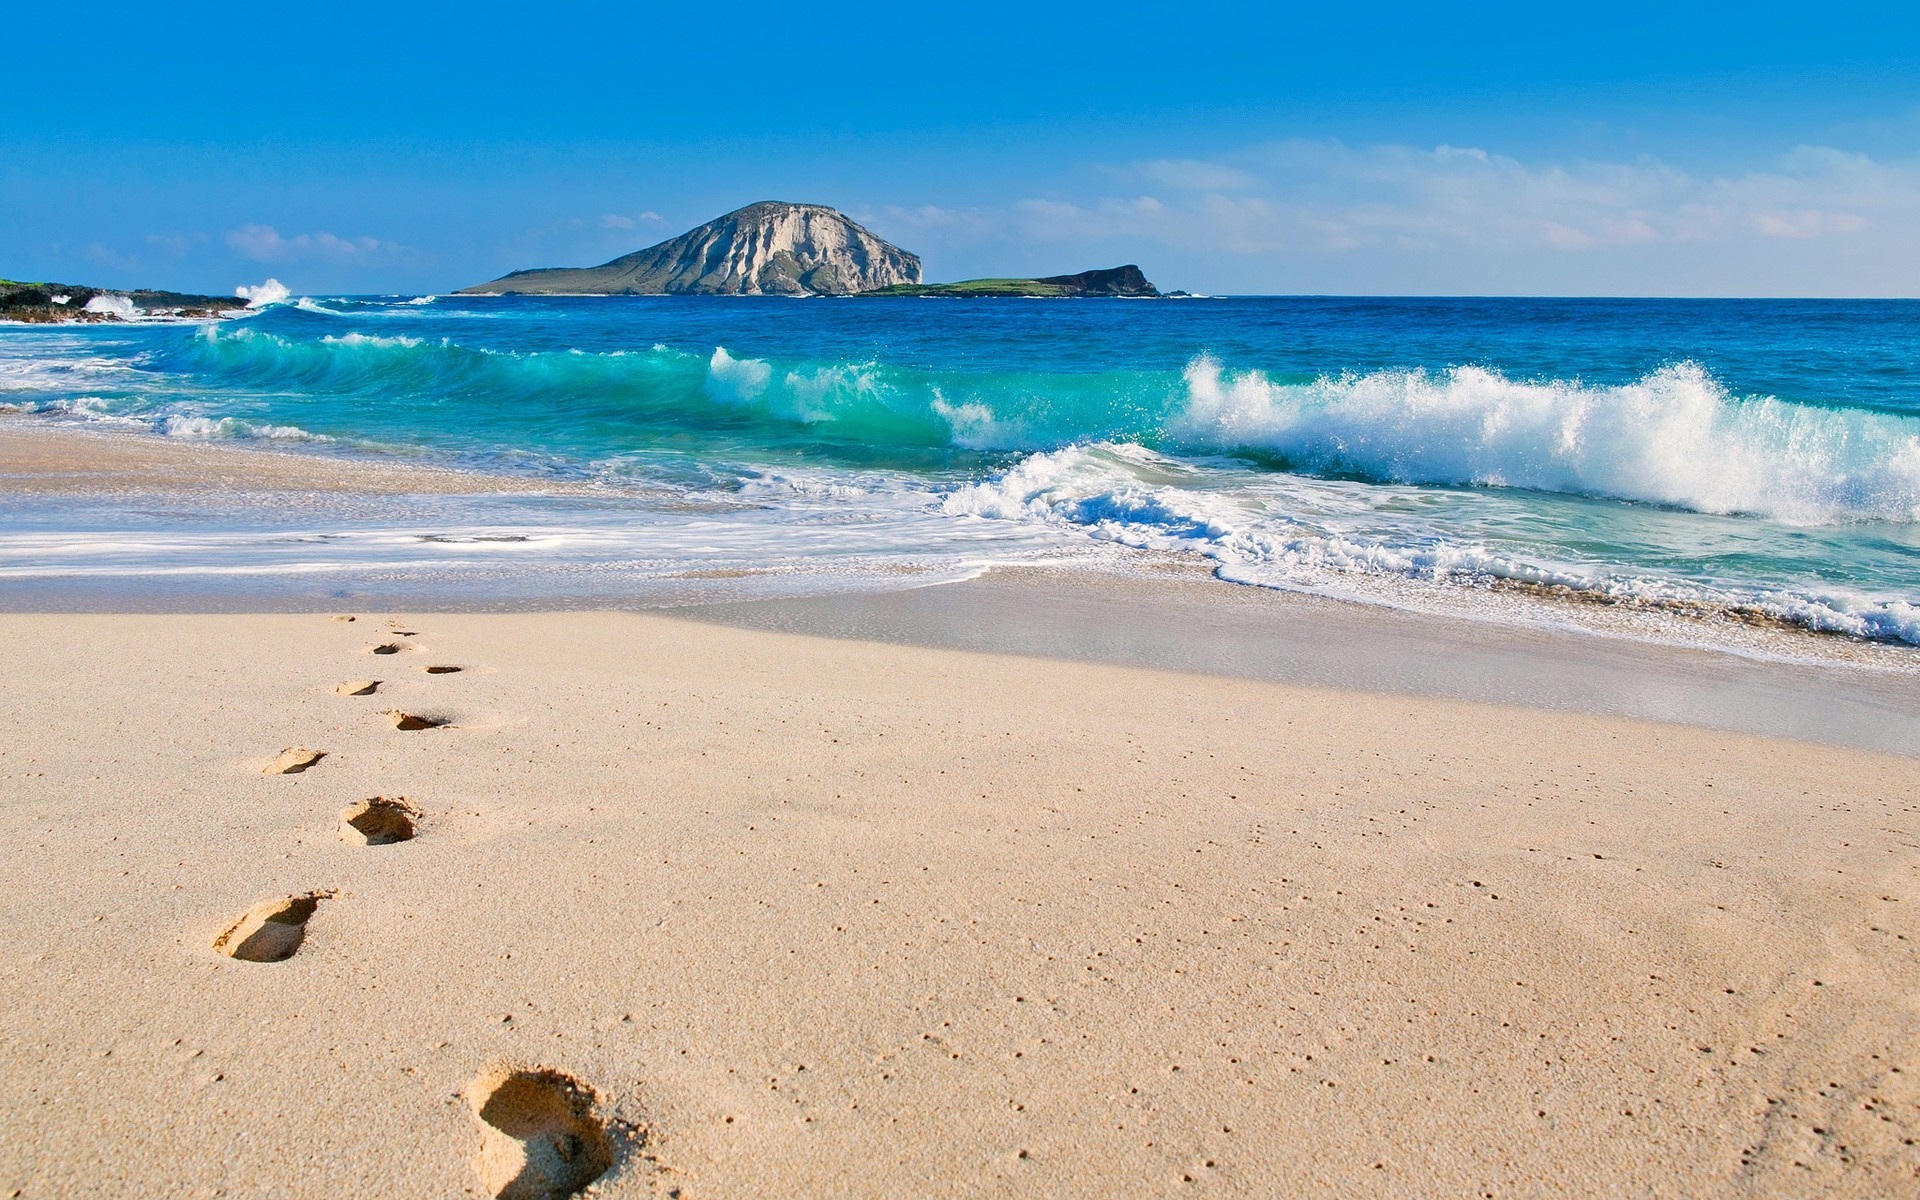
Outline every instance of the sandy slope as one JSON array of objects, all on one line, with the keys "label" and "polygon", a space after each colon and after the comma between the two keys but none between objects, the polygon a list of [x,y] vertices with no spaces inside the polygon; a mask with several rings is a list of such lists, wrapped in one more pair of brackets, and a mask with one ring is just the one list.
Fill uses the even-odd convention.
[{"label": "sandy slope", "polygon": [[[624,614],[416,616],[394,637],[380,615],[348,623],[317,616],[0,616],[0,1074],[0,1195],[453,1196],[512,1178],[525,1139],[566,1171],[614,1158],[603,1195],[686,1195],[1901,1195],[1920,1186],[1920,761],[1652,724],[1077,664],[779,636]],[[256,903],[324,891],[291,958],[238,962],[212,947]],[[376,847],[342,840],[340,811],[372,796],[405,797],[420,813],[415,839]],[[596,1105],[552,1075],[488,1090],[512,1064],[548,1066],[598,1090]],[[261,773],[287,747],[327,752],[302,774]],[[405,733],[384,714],[395,709],[453,724]],[[340,696],[338,684],[374,679],[377,693]]]}]

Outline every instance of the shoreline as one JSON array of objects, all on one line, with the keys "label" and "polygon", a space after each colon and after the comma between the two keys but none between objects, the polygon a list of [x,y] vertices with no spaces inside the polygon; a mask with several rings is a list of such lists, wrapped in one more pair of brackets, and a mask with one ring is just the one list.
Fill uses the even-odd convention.
[{"label": "shoreline", "polygon": [[[1836,661],[1901,671],[1920,671],[1920,647],[1892,633],[1872,635],[1823,626],[1755,600],[1710,600],[1652,596],[1517,577],[1468,575],[1439,578],[1358,570],[1287,585],[1240,578],[1238,565],[1189,552],[1145,548],[1090,537],[1059,556],[1094,574],[1148,575],[1189,566],[1225,584],[1283,595],[1309,595],[1447,620],[1467,620],[1527,629],[1558,628],[1615,638],[1784,661]],[[333,439],[296,430],[297,438],[176,439],[145,428],[76,426],[0,403],[0,493],[102,495],[83,480],[111,476],[122,494],[146,489],[179,494],[195,488],[272,494],[315,490],[391,497],[438,495],[672,499],[671,489],[633,483],[541,477],[483,466],[383,457],[381,448],[332,445]],[[489,587],[486,579],[465,578],[457,585],[390,586],[361,596],[351,586],[299,597],[254,598],[240,607],[323,609],[334,600],[356,598],[385,607],[500,609],[539,604],[526,587]],[[569,608],[598,602],[615,607],[675,607],[711,599],[614,581],[564,597]],[[139,611],[191,611],[210,606],[228,610],[227,588],[213,583],[195,590],[157,589],[135,577],[126,585],[140,596]],[[102,598],[81,586],[35,581],[38,599],[10,604],[0,595],[0,611],[104,610]],[[1028,548],[1023,557],[986,554],[977,568],[1030,567],[1049,558]],[[506,560],[502,576],[529,568]],[[949,563],[933,572],[957,579]],[[909,574],[928,564],[901,564]],[[687,579],[718,577],[695,571]]]},{"label": "shoreline", "polygon": [[[1607,628],[1558,619],[1592,604],[1534,599],[1536,621],[1443,613],[1225,582],[1200,562],[1136,551],[1125,569],[1009,564],[985,567],[969,578],[913,580],[842,594],[743,596],[736,572],[682,571],[677,592],[627,596],[602,588],[569,594],[565,578],[534,575],[516,592],[480,577],[476,587],[391,585],[376,595],[320,577],[300,590],[266,591],[262,583],[235,577],[10,578],[0,582],[0,612],[241,613],[331,612],[352,604],[435,612],[651,611],[708,623],[833,637],[1160,669],[1395,695],[1513,704],[1547,710],[1628,716],[1920,756],[1920,651],[1797,630],[1748,629],[1746,644],[1690,645],[1625,626]],[[164,438],[130,431],[64,428],[17,416],[0,418],[0,497],[84,497],[111,504],[184,495],[244,496],[255,506],[294,496],[619,495],[615,489],[421,464]]]}]

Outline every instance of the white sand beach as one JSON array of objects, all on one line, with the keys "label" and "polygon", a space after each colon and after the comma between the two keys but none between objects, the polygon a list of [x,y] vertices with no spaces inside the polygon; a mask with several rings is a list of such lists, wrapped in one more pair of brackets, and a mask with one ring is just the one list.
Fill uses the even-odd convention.
[{"label": "white sand beach", "polygon": [[[1900,1195],[1920,1170],[1920,1019],[1913,993],[1920,933],[1920,765],[1908,758],[1652,723],[1110,666],[780,635],[636,614],[362,614],[10,615],[0,619],[5,962],[0,1054],[8,1080],[0,1182],[15,1194],[446,1196],[507,1187],[529,1144],[564,1172],[608,1165],[594,1195],[1817,1195]],[[214,943],[256,905],[311,898],[303,939],[279,962],[227,958]],[[375,796],[404,802],[411,839],[368,845],[341,822]],[[262,773],[289,747],[324,753],[298,774]],[[519,1097],[482,1121],[489,1083],[518,1078]],[[393,711],[446,724],[403,732]]]}]

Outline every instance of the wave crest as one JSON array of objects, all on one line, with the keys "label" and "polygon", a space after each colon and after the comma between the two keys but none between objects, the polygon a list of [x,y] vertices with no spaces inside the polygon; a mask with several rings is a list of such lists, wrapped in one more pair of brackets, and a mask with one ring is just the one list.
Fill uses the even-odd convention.
[{"label": "wave crest", "polygon": [[1290,469],[1399,482],[1504,486],[1650,502],[1710,513],[1746,513],[1806,524],[1865,519],[1920,521],[1920,421],[1871,412],[1831,410],[1764,397],[1736,398],[1695,362],[1668,366],[1627,384],[1594,387],[1577,381],[1519,382],[1482,368],[1368,373],[1295,384],[1276,384],[1257,370],[1233,375],[1204,355],[1186,368],[1187,406],[1169,426],[1171,444],[1192,449],[1269,455]]}]

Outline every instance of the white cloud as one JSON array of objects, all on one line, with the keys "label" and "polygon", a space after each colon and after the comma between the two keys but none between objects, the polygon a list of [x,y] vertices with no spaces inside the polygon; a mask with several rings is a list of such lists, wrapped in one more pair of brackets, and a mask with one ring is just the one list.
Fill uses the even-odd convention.
[{"label": "white cloud", "polygon": [[289,262],[312,257],[330,258],[337,260],[364,260],[373,256],[390,254],[403,249],[394,243],[368,237],[343,238],[329,232],[283,236],[273,226],[254,224],[229,232],[225,239],[228,245],[247,257],[260,262]]},{"label": "white cloud", "polygon": [[1748,171],[1725,175],[1696,174],[1659,161],[1527,161],[1478,147],[1349,146],[1335,141],[1294,141],[1255,147],[1217,162],[1197,159],[1158,159],[1113,170],[1113,177],[1156,183],[1153,193],[1132,196],[1034,197],[992,209],[885,209],[877,218],[891,228],[923,232],[960,245],[975,241],[1066,242],[1129,238],[1181,249],[1259,255],[1380,250],[1415,253],[1474,247],[1590,256],[1633,247],[1698,244],[1763,246],[1775,240],[1854,239],[1879,232],[1920,253],[1920,162],[1884,162],[1826,147],[1802,146]]}]

